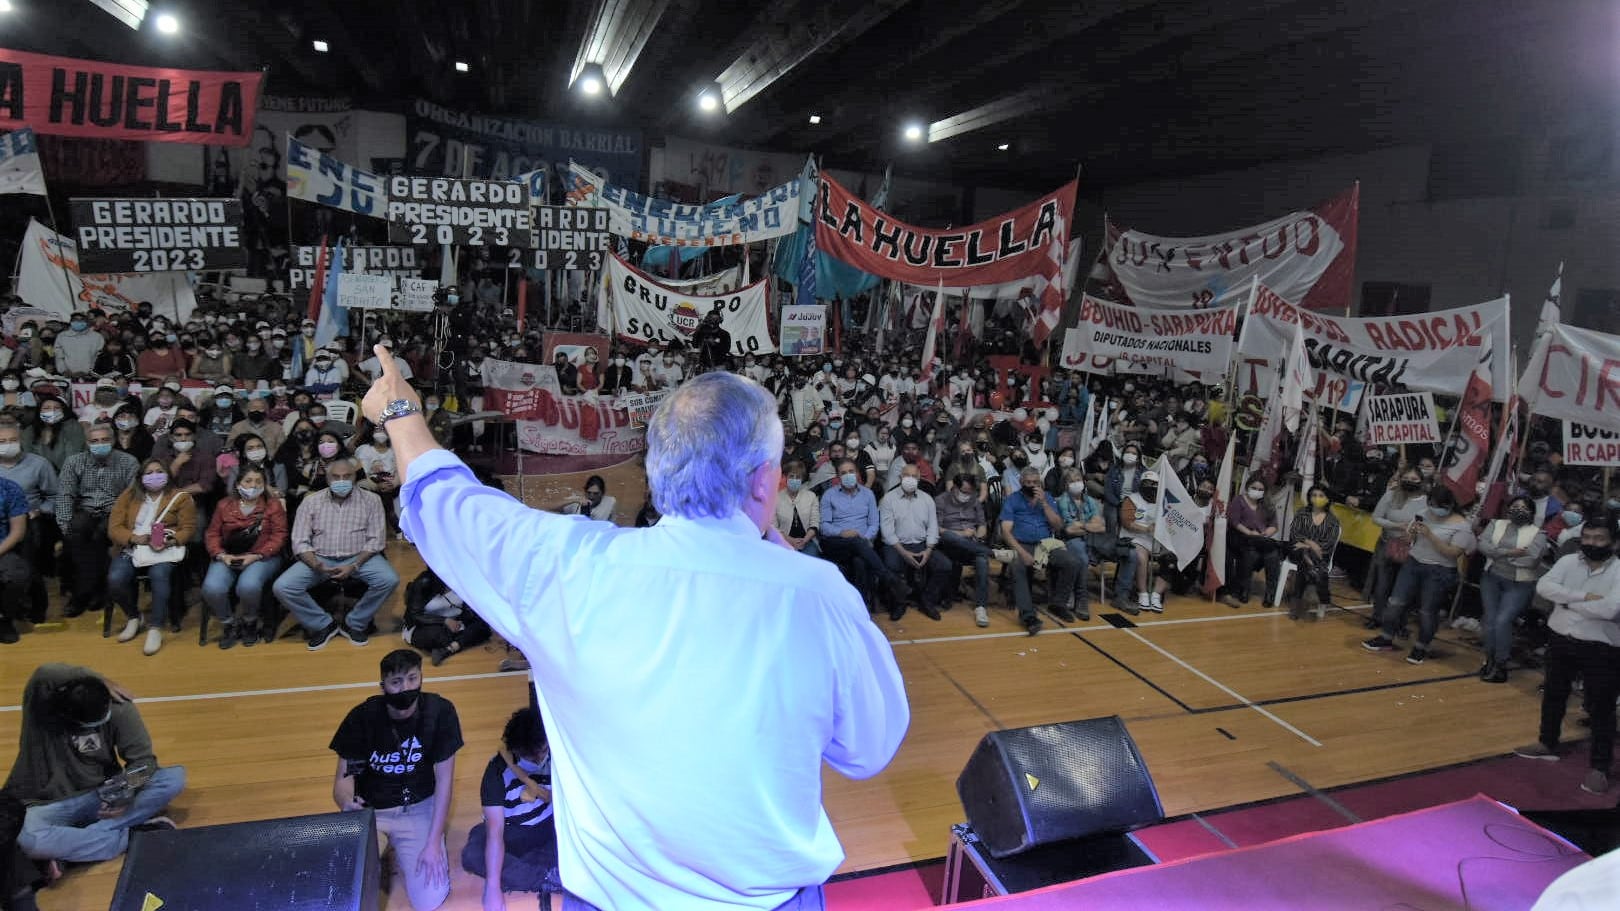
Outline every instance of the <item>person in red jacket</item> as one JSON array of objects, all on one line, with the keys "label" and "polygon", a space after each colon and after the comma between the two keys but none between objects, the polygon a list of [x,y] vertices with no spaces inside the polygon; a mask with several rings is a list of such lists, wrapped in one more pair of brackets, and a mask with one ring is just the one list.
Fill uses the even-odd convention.
[{"label": "person in red jacket", "polygon": [[[205,546],[211,562],[203,584],[202,597],[222,624],[219,647],[226,650],[239,642],[250,647],[259,640],[260,607],[267,589],[281,571],[281,553],[288,539],[287,515],[281,500],[267,491],[267,480],[261,468],[249,467],[240,471],[234,491],[216,507],[206,532]],[[238,599],[239,617],[233,615],[230,598],[233,588]]]}]

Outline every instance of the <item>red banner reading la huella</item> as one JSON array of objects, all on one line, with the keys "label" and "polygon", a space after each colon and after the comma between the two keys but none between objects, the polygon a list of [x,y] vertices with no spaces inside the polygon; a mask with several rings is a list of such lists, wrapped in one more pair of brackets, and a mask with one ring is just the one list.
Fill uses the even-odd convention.
[{"label": "red banner reading la huella", "polygon": [[[1072,182],[1026,206],[977,224],[951,229],[925,229],[906,224],[868,205],[825,174],[820,176],[821,192],[815,220],[817,248],[856,268],[875,275],[924,286],[943,284],[949,288],[1000,284],[1056,272],[1048,263],[1052,259],[1054,240],[1066,246],[1078,183]],[[1054,263],[1062,264],[1062,246]]]},{"label": "red banner reading la huella", "polygon": [[0,47],[0,128],[32,127],[37,134],[245,147],[250,140],[263,74],[148,68],[21,52]]}]

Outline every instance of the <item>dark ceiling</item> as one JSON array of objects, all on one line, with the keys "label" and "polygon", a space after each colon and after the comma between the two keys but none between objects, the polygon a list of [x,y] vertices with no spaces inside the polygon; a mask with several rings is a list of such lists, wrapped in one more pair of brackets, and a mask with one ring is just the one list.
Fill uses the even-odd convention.
[{"label": "dark ceiling", "polygon": [[[345,95],[387,108],[419,95],[469,110],[527,118],[640,125],[652,141],[669,134],[776,151],[818,153],[829,167],[878,169],[893,161],[898,172],[981,185],[1044,190],[1084,166],[1083,194],[1143,180],[1218,170],[1271,160],[1416,142],[1460,142],[1540,135],[1573,118],[1611,116],[1620,82],[1613,0],[1101,0],[1059,4],[1008,0],[582,0],[554,4],[527,0],[158,0],[139,35],[85,0],[13,0],[16,11],[0,20],[6,46],[133,63],[224,69],[268,68],[272,93]],[[598,18],[630,26],[652,21],[651,32],[615,97],[587,101],[567,85],[582,40]],[[748,83],[758,92],[727,114],[701,115],[696,93],[723,75]],[[906,143],[901,125],[952,120],[967,130],[937,143]],[[156,35],[150,22],[159,10],[174,10],[185,24],[179,36]],[[329,54],[312,50],[316,37],[331,43]]]}]

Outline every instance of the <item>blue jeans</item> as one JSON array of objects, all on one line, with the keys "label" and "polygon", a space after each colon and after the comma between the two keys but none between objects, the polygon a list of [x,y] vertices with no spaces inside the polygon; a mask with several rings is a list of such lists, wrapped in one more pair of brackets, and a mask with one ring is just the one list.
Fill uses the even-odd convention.
[{"label": "blue jeans", "polygon": [[960,584],[960,567],[971,560],[975,569],[975,604],[980,606],[987,605],[990,584],[989,563],[993,550],[982,542],[948,531],[941,530],[935,549],[953,562],[952,582],[948,591],[954,593]]},{"label": "blue jeans", "polygon": [[[822,885],[802,887],[795,895],[776,907],[775,911],[822,911],[826,908]],[[602,911],[596,906],[565,891],[562,898],[561,911]]]},{"label": "blue jeans", "polygon": [[259,560],[239,571],[216,560],[210,564],[202,586],[203,599],[220,621],[229,621],[232,617],[230,596],[234,587],[243,619],[256,621],[260,616],[260,609],[266,589],[271,585],[280,569],[281,563],[279,556]]},{"label": "blue jeans", "polygon": [[1087,541],[1084,537],[1076,537],[1065,540],[1065,548],[1075,561],[1075,568],[1073,572],[1073,602],[1075,611],[1084,612],[1089,610],[1089,592],[1087,585],[1089,575],[1090,557]]},{"label": "blue jeans", "polygon": [[1394,584],[1383,620],[1383,635],[1392,639],[1404,629],[1406,613],[1416,600],[1419,611],[1420,628],[1416,646],[1427,649],[1438,630],[1438,619],[1440,608],[1446,596],[1457,582],[1458,574],[1455,566],[1426,564],[1409,558],[1401,567]]},{"label": "blue jeans", "polygon": [[[107,573],[107,585],[111,599],[131,618],[140,618],[137,606],[138,593],[136,576],[137,570],[128,554],[121,554],[111,560]],[[172,593],[171,586],[173,574],[180,563],[158,563],[145,568],[148,575],[152,598],[152,603],[148,624],[158,628],[167,622]]]},{"label": "blue jeans", "polygon": [[185,787],[186,773],[182,766],[161,767],[137,794],[128,809],[118,817],[98,819],[100,799],[96,789],[50,803],[28,806],[18,844],[28,857],[37,860],[56,860],[72,862],[98,862],[118,856],[126,851],[130,827],[144,823],[156,816]]},{"label": "blue jeans", "polygon": [[1504,578],[1487,570],[1481,575],[1480,588],[1483,611],[1481,630],[1487,659],[1499,665],[1505,664],[1510,657],[1515,620],[1532,601],[1536,580],[1517,581]]},{"label": "blue jeans", "polygon": [[[273,591],[282,605],[294,615],[305,630],[312,633],[325,630],[331,623],[329,615],[310,596],[309,591],[329,579],[300,561],[296,561],[273,583]],[[381,554],[372,557],[354,571],[351,577],[365,584],[368,589],[348,614],[347,625],[355,631],[365,630],[373,617],[398,586],[400,578]],[[325,557],[316,555],[315,559],[325,566],[332,567],[347,563],[353,557]]]}]

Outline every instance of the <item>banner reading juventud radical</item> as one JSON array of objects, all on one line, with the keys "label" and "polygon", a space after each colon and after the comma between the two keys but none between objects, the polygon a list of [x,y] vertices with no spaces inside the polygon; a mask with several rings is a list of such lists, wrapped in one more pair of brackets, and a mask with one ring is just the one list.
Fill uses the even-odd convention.
[{"label": "banner reading juventud radical", "polygon": [[730,334],[733,356],[774,352],[776,348],[770,336],[767,315],[767,281],[761,280],[732,293],[713,296],[691,294],[665,286],[627,264],[615,254],[611,256],[603,284],[599,310],[612,313],[613,332],[641,343],[656,341],[666,344],[677,341],[689,346],[702,318],[713,312],[721,313],[723,329]]},{"label": "banner reading juventud radical", "polygon": [[[1238,353],[1273,359],[1288,346],[1295,322],[1301,323],[1313,367],[1351,379],[1382,385],[1403,384],[1411,389],[1457,395],[1465,388],[1487,333],[1494,339],[1510,338],[1507,296],[1473,306],[1410,315],[1368,318],[1338,317],[1294,307],[1262,284],[1253,287],[1254,291],[1238,343]],[[1492,366],[1493,392],[1497,401],[1505,401],[1509,383],[1509,357],[1497,356]]]},{"label": "banner reading juventud radical", "polygon": [[1083,294],[1076,327],[1066,332],[1061,367],[1102,373],[1111,371],[1116,366],[1140,373],[1142,368],[1175,368],[1209,377],[1223,377],[1231,361],[1239,304],[1201,310],[1154,310],[1112,304]]},{"label": "banner reading juventud radical", "polygon": [[866,203],[827,175],[822,173],[819,210],[815,218],[817,249],[865,272],[931,288],[943,283],[946,288],[1003,284],[1042,274],[1057,275],[1064,259],[1077,184],[1073,181],[1023,207],[980,223],[951,229],[926,229],[904,223]]},{"label": "banner reading juventud radical", "polygon": [[32,127],[37,134],[242,147],[250,141],[262,72],[219,72],[139,67],[0,49],[0,128]]},{"label": "banner reading juventud radical", "polygon": [[1313,209],[1294,212],[1265,223],[1217,235],[1197,237],[1166,237],[1106,225],[1107,263],[1114,279],[1134,305],[1147,307],[1170,308],[1204,307],[1226,303],[1247,296],[1251,282],[1256,278],[1287,301],[1312,310],[1347,310],[1355,262],[1359,188],[1354,187]]}]

